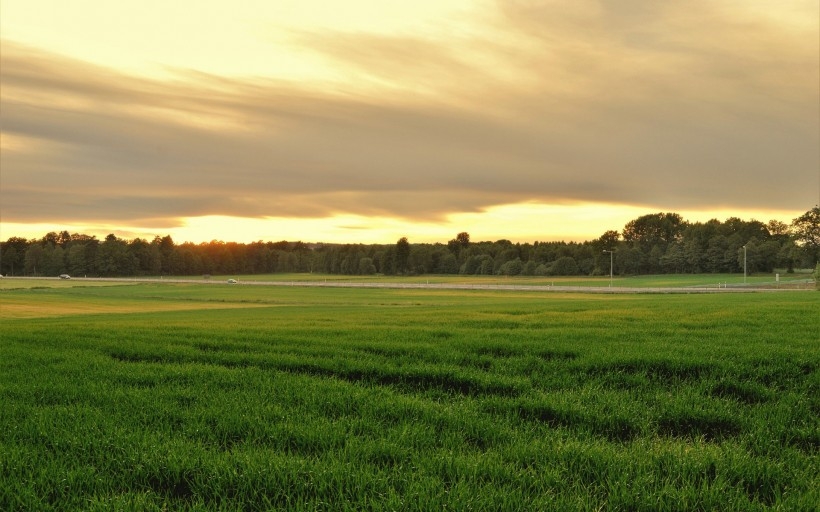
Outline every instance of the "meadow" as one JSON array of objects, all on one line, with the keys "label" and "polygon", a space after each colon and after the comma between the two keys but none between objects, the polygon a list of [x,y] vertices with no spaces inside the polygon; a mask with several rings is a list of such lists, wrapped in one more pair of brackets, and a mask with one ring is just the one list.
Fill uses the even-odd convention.
[{"label": "meadow", "polygon": [[8,282],[0,291],[0,510],[816,510],[820,499],[820,293],[808,291],[731,294],[597,295],[484,290],[362,289],[154,283]]},{"label": "meadow", "polygon": [[773,274],[757,274],[749,275],[744,279],[743,274],[677,274],[617,276],[610,280],[610,276],[532,276],[442,275],[392,276],[374,275],[370,276],[352,275],[337,275],[302,273],[282,273],[245,276],[224,275],[216,276],[182,276],[182,280],[219,282],[238,277],[244,282],[276,282],[285,283],[318,282],[430,284],[435,285],[455,284],[460,285],[499,285],[597,287],[638,288],[657,287],[716,287],[720,286],[737,287],[778,287],[811,288],[813,284],[811,270],[802,270],[790,273],[783,270]]}]

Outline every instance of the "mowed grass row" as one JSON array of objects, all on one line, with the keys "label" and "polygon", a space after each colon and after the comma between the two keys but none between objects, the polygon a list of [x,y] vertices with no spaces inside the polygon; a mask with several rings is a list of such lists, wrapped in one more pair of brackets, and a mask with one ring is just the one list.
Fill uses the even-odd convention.
[{"label": "mowed grass row", "polygon": [[731,295],[592,296],[478,291],[368,290],[142,284],[110,287],[13,290],[3,292],[1,304],[85,304],[60,315],[25,319],[0,310],[0,510],[124,509],[463,510],[702,510],[813,510],[820,501],[818,451],[820,437],[820,294],[808,292]]}]

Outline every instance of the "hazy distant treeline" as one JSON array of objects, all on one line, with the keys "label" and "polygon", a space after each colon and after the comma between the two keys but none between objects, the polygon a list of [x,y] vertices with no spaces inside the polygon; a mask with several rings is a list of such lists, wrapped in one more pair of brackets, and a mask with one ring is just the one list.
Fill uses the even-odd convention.
[{"label": "hazy distant treeline", "polygon": [[10,238],[0,244],[0,274],[20,276],[54,276],[65,273],[75,276],[118,276],[244,274],[307,272],[356,275],[378,274],[591,275],[609,274],[611,264],[616,275],[668,273],[743,273],[744,257],[748,273],[770,272],[775,269],[814,268],[820,255],[820,208],[814,207],[789,225],[775,220],[766,223],[736,218],[689,223],[676,213],[660,213],[645,215],[631,221],[620,231],[608,230],[597,239],[580,243],[554,242],[515,243],[506,240],[473,242],[465,231],[446,243],[412,243],[404,237],[394,244],[310,244],[290,241],[241,243],[214,241],[207,243],[177,243],[169,236],[144,239],[123,240],[112,234],[101,240],[89,235],[50,232],[40,239]]}]

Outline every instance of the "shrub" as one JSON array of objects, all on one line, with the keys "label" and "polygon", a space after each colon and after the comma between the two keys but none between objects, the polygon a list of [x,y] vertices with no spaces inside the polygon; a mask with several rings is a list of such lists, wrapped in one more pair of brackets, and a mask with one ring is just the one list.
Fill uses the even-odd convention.
[{"label": "shrub", "polygon": [[510,261],[505,262],[500,268],[499,273],[506,276],[515,276],[521,274],[524,266],[519,257],[515,259]]},{"label": "shrub", "polygon": [[549,275],[549,267],[546,265],[542,263],[543,264],[540,264],[536,267],[534,275],[539,276],[545,276]]},{"label": "shrub", "polygon": [[553,263],[550,269],[550,275],[579,275],[579,270],[577,264],[574,258],[567,256],[560,258]]}]

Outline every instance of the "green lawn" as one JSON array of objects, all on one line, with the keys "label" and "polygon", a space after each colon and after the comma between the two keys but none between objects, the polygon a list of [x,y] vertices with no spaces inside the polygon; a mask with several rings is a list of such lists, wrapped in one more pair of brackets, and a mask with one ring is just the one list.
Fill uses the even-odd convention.
[{"label": "green lawn", "polygon": [[[357,276],[296,273],[298,274],[281,274],[208,276],[208,281],[219,282],[234,277],[241,281],[316,282],[372,282],[430,284],[500,284],[598,287],[611,285],[609,276],[588,277],[584,276],[473,276],[451,275],[391,276]],[[614,287],[715,287],[719,284],[738,286],[745,284],[750,285],[774,285],[778,283],[786,284],[811,280],[811,273],[800,272],[791,274],[779,273],[779,278],[774,274],[756,274],[745,277],[740,274],[670,274],[623,277],[615,275],[611,282]],[[196,281],[204,281],[203,276],[189,276],[182,278]]]},{"label": "green lawn", "polygon": [[[392,276],[375,275],[371,276],[357,276],[299,273],[283,274],[192,276],[165,276],[164,280],[182,280],[194,283],[225,284],[228,279],[236,279],[241,283],[255,282],[270,283],[381,283],[391,284],[470,285],[562,286],[587,287],[648,288],[683,288],[692,287],[701,288],[734,287],[813,287],[811,270],[792,273],[757,274],[746,276],[735,274],[671,274],[632,276],[627,277],[615,276],[612,280],[607,276],[588,277],[584,276],[474,276],[452,275]],[[109,286],[116,283],[79,277],[68,280],[61,280],[55,277],[34,279],[16,278],[0,280],[0,290],[20,288],[36,288],[92,286]],[[157,280],[156,275],[136,278],[122,278],[120,283],[135,283],[141,280],[150,279]]]},{"label": "green lawn", "polygon": [[0,304],[0,510],[122,510],[206,509],[237,510],[816,510],[820,486],[820,292],[723,295],[594,295],[524,292],[273,287],[151,284],[9,288],[4,282]]}]

